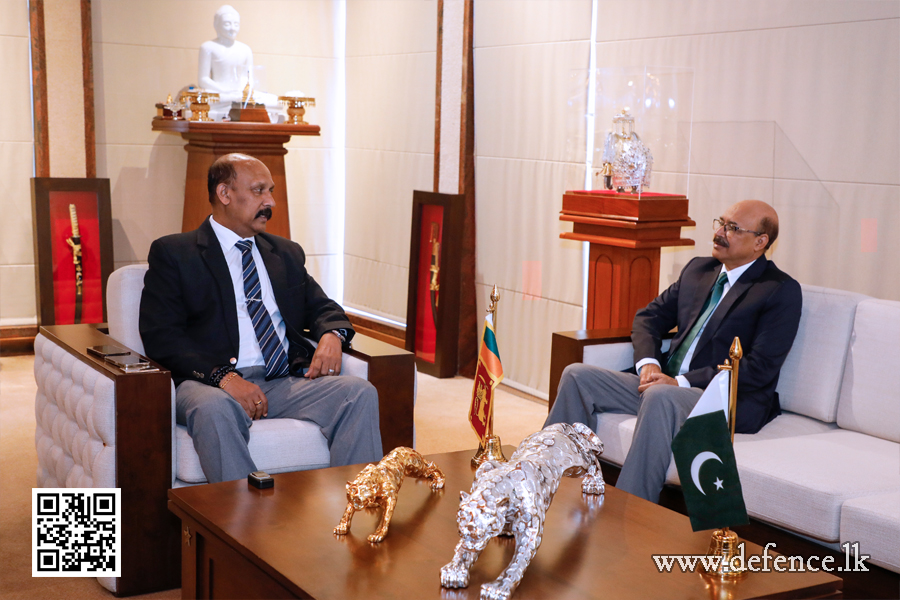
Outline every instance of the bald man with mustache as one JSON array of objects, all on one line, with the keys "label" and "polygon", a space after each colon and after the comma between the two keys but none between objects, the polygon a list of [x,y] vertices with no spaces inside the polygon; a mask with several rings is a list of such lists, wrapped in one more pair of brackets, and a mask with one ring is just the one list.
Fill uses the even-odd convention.
[{"label": "bald man with mustache", "polygon": [[[188,430],[209,483],[243,478],[257,469],[248,450],[251,425],[259,419],[292,418],[315,422],[328,441],[333,466],[379,461],[382,456],[377,391],[367,380],[341,375],[342,348],[346,348],[355,333],[343,309],[327,295],[306,269],[303,248],[291,241],[265,232],[272,215],[274,182],[267,167],[256,158],[231,153],[216,160],[208,172],[208,192],[213,214],[195,231],[162,237],[151,245],[140,309],[140,331],[147,355],[171,370],[176,388],[176,419]],[[306,339],[306,334],[319,343],[315,349]]]},{"label": "bald man with mustache", "polygon": [[[745,353],[740,364],[735,429],[736,433],[755,433],[781,413],[776,389],[780,370],[793,343],[799,324],[802,302],[800,285],[764,256],[778,236],[778,215],[770,205],[758,200],[744,200],[730,207],[715,222],[711,258],[695,257],[684,268],[676,282],[635,315],[632,332],[635,368],[620,373],[578,363],[568,366],[561,377],[557,397],[545,424],[582,422],[597,431],[597,413],[608,412],[637,415],[634,438],[616,484],[618,488],[657,503],[672,455],[671,441],[726,358],[734,338],[739,336]],[[660,351],[664,335],[677,325],[678,331],[667,354]]]}]

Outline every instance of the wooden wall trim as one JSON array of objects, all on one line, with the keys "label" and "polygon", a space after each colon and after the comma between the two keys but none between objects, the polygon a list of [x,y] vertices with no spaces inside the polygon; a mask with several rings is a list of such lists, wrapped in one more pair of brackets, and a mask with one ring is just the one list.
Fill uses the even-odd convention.
[{"label": "wooden wall trim", "polygon": [[31,47],[32,91],[34,139],[35,177],[50,177],[50,148],[48,122],[47,99],[46,49],[45,36],[44,12],[44,0],[29,0],[29,12]]},{"label": "wooden wall trim", "polygon": [[475,168],[474,149],[475,143],[474,96],[474,0],[465,0],[464,11],[463,40],[462,105],[460,140],[460,192],[465,198],[463,233],[461,250],[460,302],[458,356],[458,373],[468,377],[474,377],[476,368],[480,328],[476,307],[475,274],[476,236],[475,207]]},{"label": "wooden wall trim", "polygon": [[436,80],[435,113],[434,156],[433,192],[439,193],[440,169],[441,116],[442,72],[443,19],[444,4],[443,0],[438,0],[437,7],[437,31],[436,54]]},{"label": "wooden wall trim", "polygon": [[33,354],[34,340],[38,331],[38,326],[34,325],[28,326],[8,326],[0,327],[0,356],[9,356]]},{"label": "wooden wall trim", "polygon": [[96,162],[94,92],[92,49],[92,7],[91,0],[81,0],[82,59],[83,68],[85,147],[85,176],[89,178],[96,178]]}]

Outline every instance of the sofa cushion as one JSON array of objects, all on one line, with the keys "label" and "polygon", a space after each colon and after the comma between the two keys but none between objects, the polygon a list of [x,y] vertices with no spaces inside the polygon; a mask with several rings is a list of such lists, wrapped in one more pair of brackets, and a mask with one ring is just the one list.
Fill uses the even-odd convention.
[{"label": "sofa cushion", "polygon": [[894,374],[900,373],[900,355],[897,351],[897,345],[900,340],[900,302],[874,299],[867,299],[858,304],[850,347],[845,367],[837,417],[837,422],[842,428],[865,433],[896,442],[900,442],[900,404],[896,382],[892,379]]},{"label": "sofa cushion", "polygon": [[110,275],[107,285],[107,313],[110,336],[136,352],[144,355],[144,348],[139,331],[139,313],[144,277],[148,269],[148,264],[136,264],[122,267],[116,270]]},{"label": "sofa cushion", "polygon": [[835,422],[842,377],[857,304],[868,296],[834,289],[802,285],[803,304],[798,334],[782,368],[777,388],[782,409],[815,418],[825,422]]},{"label": "sofa cushion", "polygon": [[[285,472],[323,468],[330,466],[330,455],[326,439],[322,434],[317,425],[309,421],[290,419],[262,419],[254,422],[251,428],[249,446],[251,456],[258,469],[273,474]],[[194,484],[206,482],[197,454],[194,449],[192,440],[184,426],[178,425],[175,431],[176,457],[176,487],[182,483]]]},{"label": "sofa cushion", "polygon": [[735,451],[748,512],[752,516],[826,542],[835,542],[839,540],[841,506],[852,498],[900,489],[900,453],[895,443],[857,432],[836,429],[825,433],[736,444]]},{"label": "sofa cushion", "polygon": [[[767,440],[823,433],[837,429],[837,424],[826,423],[800,415],[785,412],[769,423],[758,434],[735,434],[735,445],[754,443]],[[604,445],[603,460],[621,466],[633,439],[636,417],[632,415],[609,413],[604,414],[596,413],[598,420],[597,433]],[[668,469],[666,484],[681,485],[673,460]]]},{"label": "sofa cushion", "polygon": [[889,493],[872,495],[848,500],[843,504],[841,512],[840,539],[842,543],[850,543],[859,542],[859,553],[871,556],[870,562],[896,572],[900,572],[900,490]]}]

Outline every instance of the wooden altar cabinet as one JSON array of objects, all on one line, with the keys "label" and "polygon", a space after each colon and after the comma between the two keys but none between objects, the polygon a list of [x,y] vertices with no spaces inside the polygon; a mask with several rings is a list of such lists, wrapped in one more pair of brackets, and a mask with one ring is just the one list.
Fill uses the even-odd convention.
[{"label": "wooden altar cabinet", "polygon": [[688,200],[685,196],[655,193],[632,194],[604,191],[569,191],[564,194],[560,221],[573,222],[573,231],[560,234],[560,238],[590,242],[589,263],[587,329],[631,328],[635,313],[656,297],[659,291],[660,249],[667,246],[693,246],[695,241],[681,237],[681,227],[696,225],[688,216]]},{"label": "wooden altar cabinet", "polygon": [[182,231],[195,230],[211,212],[207,187],[207,172],[210,165],[221,156],[235,152],[244,153],[259,159],[268,167],[275,183],[273,217],[267,227],[267,232],[290,239],[290,235],[284,157],[288,150],[284,146],[293,135],[319,136],[320,130],[319,125],[278,124],[251,122],[198,122],[153,118],[152,130],[173,133],[180,133],[187,142],[185,149],[188,153]]}]

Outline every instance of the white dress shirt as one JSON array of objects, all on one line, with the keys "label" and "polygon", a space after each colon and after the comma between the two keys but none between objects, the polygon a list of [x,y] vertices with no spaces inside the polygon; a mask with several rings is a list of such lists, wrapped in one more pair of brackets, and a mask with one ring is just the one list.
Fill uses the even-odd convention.
[{"label": "white dress shirt", "polygon": [[234,245],[242,239],[246,239],[252,243],[252,255],[258,272],[261,288],[262,299],[265,307],[268,311],[277,335],[287,354],[288,349],[286,343],[286,325],[276,302],[270,279],[254,238],[242,238],[233,231],[219,224],[210,216],[209,220],[223,251],[231,277],[236,303],[240,343],[238,360],[234,366],[238,369],[254,366],[265,366],[265,361],[247,307],[243,276],[242,251]]},{"label": "white dress shirt", "polygon": [[[679,375],[675,377],[680,387],[690,388],[691,385],[683,374],[689,371],[692,358],[700,339],[708,321],[707,321],[699,331],[685,355],[680,368]],[[710,315],[711,316],[733,286],[748,268],[752,265],[754,260],[729,271],[723,264],[717,278],[723,272],[726,274],[727,278],[722,295]],[[647,364],[654,364],[660,366],[658,361],[654,358],[643,358],[635,366],[638,375],[642,367]]]}]

